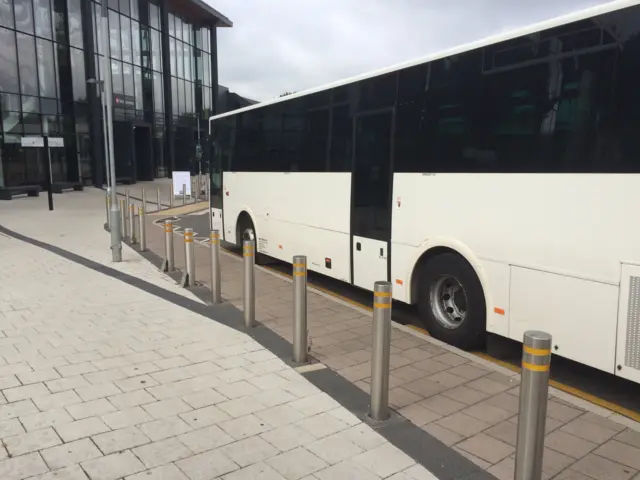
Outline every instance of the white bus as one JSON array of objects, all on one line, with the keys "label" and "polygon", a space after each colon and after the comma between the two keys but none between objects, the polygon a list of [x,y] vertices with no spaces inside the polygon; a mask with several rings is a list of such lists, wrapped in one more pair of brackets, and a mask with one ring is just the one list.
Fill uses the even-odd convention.
[{"label": "white bus", "polygon": [[212,117],[209,124],[214,140],[212,215],[227,242],[240,243],[243,238],[255,238],[259,254],[288,262],[297,254],[307,255],[309,269],[370,291],[377,280],[392,281],[394,300],[416,305],[427,330],[435,337],[465,349],[481,344],[488,332],[521,341],[524,330],[539,329],[553,334],[553,353],[634,381],[640,381],[640,1],[619,0],[376,72]]}]

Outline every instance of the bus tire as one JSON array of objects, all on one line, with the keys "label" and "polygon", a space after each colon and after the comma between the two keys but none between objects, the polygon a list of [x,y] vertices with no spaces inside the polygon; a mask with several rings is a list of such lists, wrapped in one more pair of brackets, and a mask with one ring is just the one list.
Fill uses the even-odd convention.
[{"label": "bus tire", "polygon": [[470,264],[462,257],[454,253],[444,253],[429,260],[423,267],[420,273],[418,289],[418,307],[421,319],[430,334],[434,337],[456,347],[466,350],[482,346],[486,337],[486,306],[484,294],[480,281]]},{"label": "bus tire", "polygon": [[236,238],[238,247],[242,248],[244,240],[254,240],[256,249],[255,256],[255,261],[256,265],[262,265],[266,264],[266,257],[262,254],[257,254],[258,243],[257,234],[253,223],[250,217],[246,214],[242,214],[237,223],[237,227]]}]

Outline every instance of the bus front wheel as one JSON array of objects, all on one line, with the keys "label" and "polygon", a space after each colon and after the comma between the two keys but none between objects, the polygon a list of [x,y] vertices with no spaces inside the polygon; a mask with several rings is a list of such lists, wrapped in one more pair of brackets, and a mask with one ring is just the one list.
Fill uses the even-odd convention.
[{"label": "bus front wheel", "polygon": [[466,260],[454,253],[445,253],[430,259],[423,267],[420,276],[418,306],[421,319],[431,335],[447,343],[462,349],[470,349],[481,346],[484,342],[486,329],[486,308],[483,290],[480,282],[475,272]]},{"label": "bus front wheel", "polygon": [[252,220],[247,214],[240,215],[237,225],[236,237],[238,246],[242,248],[244,240],[254,240],[256,249],[255,262],[258,265],[263,265],[267,263],[264,255],[257,253],[258,243],[256,232]]}]

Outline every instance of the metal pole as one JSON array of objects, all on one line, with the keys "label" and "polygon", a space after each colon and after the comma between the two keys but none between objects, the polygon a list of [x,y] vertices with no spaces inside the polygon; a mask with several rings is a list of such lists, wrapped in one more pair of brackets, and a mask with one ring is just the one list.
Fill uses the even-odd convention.
[{"label": "metal pole", "polygon": [[135,214],[135,207],[132,203],[131,205],[130,203],[128,213],[129,211],[129,219],[128,217],[129,229],[130,243],[134,245],[137,241],[136,235]]},{"label": "metal pole", "polygon": [[306,363],[308,350],[307,343],[308,330],[307,327],[307,261],[306,256],[293,256],[293,279],[294,311],[293,340],[293,361],[300,364]]},{"label": "metal pole", "polygon": [[139,227],[139,236],[140,252],[146,251],[146,231],[145,214],[145,210],[142,206],[138,209]]},{"label": "metal pole", "polygon": [[185,228],[184,233],[185,257],[185,263],[186,267],[182,277],[181,285],[184,287],[191,286],[195,286],[196,279],[195,278],[195,255],[193,241],[193,228]]},{"label": "metal pole", "polygon": [[389,389],[390,348],[391,334],[391,320],[392,286],[390,282],[382,281],[376,281],[374,285],[373,336],[371,370],[371,393],[369,416],[376,421],[386,421],[389,417],[388,397]]},{"label": "metal pole", "polygon": [[520,393],[515,469],[515,480],[540,480],[542,476],[542,469],[549,377],[552,338],[550,334],[538,331],[528,331],[524,333]]},{"label": "metal pole", "polygon": [[120,202],[120,220],[121,238],[124,238],[128,236],[127,231],[126,211],[125,206],[125,201],[121,199]]},{"label": "metal pole", "polygon": [[244,240],[243,245],[244,271],[243,272],[243,303],[245,326],[247,328],[253,328],[255,321],[255,279],[254,275],[255,255],[255,240]]},{"label": "metal pole", "polygon": [[209,221],[209,225],[211,231],[213,228],[213,224],[211,208],[211,204],[210,183],[210,178],[211,177],[207,176],[206,187],[206,198],[208,211]]},{"label": "metal pole", "polygon": [[211,230],[210,235],[211,263],[211,280],[212,302],[214,304],[219,304],[222,302],[221,293],[221,281],[220,258],[220,237],[219,230]]},{"label": "metal pole", "polygon": [[182,205],[185,205],[186,203],[186,184],[183,184],[182,189]]},{"label": "metal pole", "polygon": [[157,189],[157,207],[156,211],[160,211],[161,209],[161,201],[160,186],[158,186]]},{"label": "metal pole", "polygon": [[107,192],[105,196],[106,216],[106,220],[108,228],[110,229],[110,203],[110,198],[108,192]]},{"label": "metal pole", "polygon": [[170,186],[170,208],[173,208],[174,206],[174,188],[172,183]]},{"label": "metal pole", "polygon": [[144,188],[142,188],[142,207],[146,212],[147,208],[146,193]]},{"label": "metal pole", "polygon": [[199,202],[200,188],[201,183],[200,180],[200,176],[196,177],[198,178],[194,178],[194,183],[196,187],[195,190],[194,197],[194,203],[195,203]]},{"label": "metal pole", "polygon": [[112,260],[116,262],[122,262],[122,252],[121,217],[118,206],[116,187],[116,172],[114,154],[112,111],[112,98],[113,94],[112,87],[111,68],[110,55],[108,54],[109,44],[108,13],[107,0],[102,0],[102,11],[101,33],[103,48],[103,63],[104,97],[106,113],[106,125],[108,150],[110,171],[111,189],[111,220],[112,218],[111,238]]},{"label": "metal pole", "polygon": [[127,214],[127,216],[128,218],[128,214],[130,205],[130,193],[129,189],[126,189],[125,192],[125,206]]},{"label": "metal pole", "polygon": [[162,270],[166,272],[171,272],[175,270],[174,244],[173,231],[173,225],[172,220],[166,219],[164,223],[165,241],[165,258],[163,262]]}]

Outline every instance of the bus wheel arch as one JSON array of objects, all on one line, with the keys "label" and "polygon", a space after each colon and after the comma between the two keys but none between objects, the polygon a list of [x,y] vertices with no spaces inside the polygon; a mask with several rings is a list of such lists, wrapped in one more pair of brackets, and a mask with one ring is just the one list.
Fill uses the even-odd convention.
[{"label": "bus wheel arch", "polygon": [[236,243],[238,246],[242,246],[244,240],[254,240],[257,244],[257,240],[255,228],[255,224],[250,214],[244,209],[238,216],[236,223]]},{"label": "bus wheel arch", "polygon": [[416,263],[411,278],[411,302],[417,304],[421,320],[432,336],[462,349],[471,349],[483,345],[486,336],[487,304],[488,300],[486,286],[473,263],[456,249],[445,246],[435,246],[424,251]]}]

